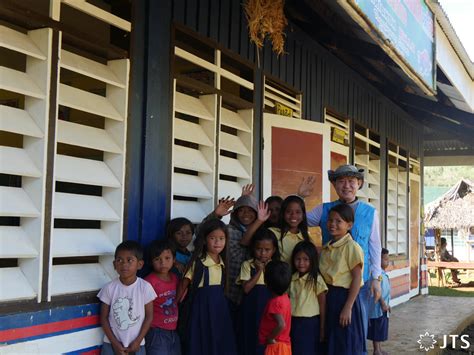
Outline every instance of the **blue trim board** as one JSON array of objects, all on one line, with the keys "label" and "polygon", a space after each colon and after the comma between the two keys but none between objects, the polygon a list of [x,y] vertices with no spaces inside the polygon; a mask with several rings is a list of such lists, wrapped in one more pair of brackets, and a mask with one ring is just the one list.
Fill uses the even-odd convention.
[{"label": "blue trim board", "polygon": [[61,307],[43,311],[6,315],[0,317],[0,331],[12,329],[28,327],[49,323],[61,321],[89,316],[98,315],[100,307],[98,303],[96,304],[91,304],[67,307]]},{"label": "blue trim board", "polygon": [[29,337],[19,338],[5,342],[0,344],[5,345],[10,345],[23,342],[31,341],[53,337],[62,335],[67,334],[74,333],[85,330],[90,329],[96,328],[100,328],[100,325],[91,325],[91,326],[69,329],[61,331],[51,333],[47,333]]}]

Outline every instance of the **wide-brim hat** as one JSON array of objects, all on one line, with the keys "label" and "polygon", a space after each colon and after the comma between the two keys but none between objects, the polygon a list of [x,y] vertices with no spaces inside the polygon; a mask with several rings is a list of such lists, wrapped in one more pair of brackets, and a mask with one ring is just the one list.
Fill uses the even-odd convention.
[{"label": "wide-brim hat", "polygon": [[362,180],[362,185],[359,187],[362,188],[364,181],[364,169],[360,169],[353,165],[352,165],[346,164],[348,165],[343,165],[339,166],[336,170],[329,170],[328,173],[328,178],[331,182],[335,182],[338,178],[343,177],[355,177],[358,179]]}]

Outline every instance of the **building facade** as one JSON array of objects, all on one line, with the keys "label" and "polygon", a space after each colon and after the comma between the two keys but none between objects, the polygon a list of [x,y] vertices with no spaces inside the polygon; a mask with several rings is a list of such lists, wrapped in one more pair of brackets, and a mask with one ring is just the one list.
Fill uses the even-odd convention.
[{"label": "building facade", "polygon": [[[317,176],[316,192],[305,201],[309,208],[334,198],[325,171],[342,163],[352,163],[366,170],[365,184],[358,197],[374,205],[379,211],[382,245],[390,250],[393,306],[428,291],[421,239],[423,125],[366,78],[365,72],[358,72],[322,45],[318,35],[303,29],[295,12],[290,12],[285,41],[285,55],[275,55],[268,40],[260,51],[250,41],[241,1],[223,0],[103,1],[89,2],[52,0],[20,4],[9,2],[2,5],[0,30],[2,51],[1,99],[1,170],[0,280],[0,351],[6,353],[31,352],[98,353],[103,336],[98,317],[97,290],[116,276],[112,266],[114,248],[124,239],[138,240],[143,246],[163,237],[168,219],[183,216],[198,224],[222,196],[238,197],[243,184],[255,183],[260,198],[294,193],[302,176]],[[315,242],[320,244],[317,230],[313,231]]]}]

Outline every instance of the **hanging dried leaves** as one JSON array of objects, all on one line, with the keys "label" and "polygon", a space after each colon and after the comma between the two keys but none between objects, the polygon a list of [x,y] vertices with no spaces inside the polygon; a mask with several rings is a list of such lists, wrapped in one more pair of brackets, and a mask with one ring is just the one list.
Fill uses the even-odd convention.
[{"label": "hanging dried leaves", "polygon": [[285,37],[284,30],[288,23],[287,19],[284,13],[284,0],[247,0],[244,6],[249,28],[249,35],[252,42],[254,42],[258,49],[262,48],[264,43],[265,37],[269,36],[271,40],[274,52],[280,55],[284,53],[284,35]]}]

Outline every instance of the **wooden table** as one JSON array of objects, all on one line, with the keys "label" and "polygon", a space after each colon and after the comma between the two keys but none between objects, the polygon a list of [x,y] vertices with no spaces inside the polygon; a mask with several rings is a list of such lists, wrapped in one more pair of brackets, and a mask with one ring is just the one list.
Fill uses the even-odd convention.
[{"label": "wooden table", "polygon": [[[444,287],[444,271],[445,269],[468,270],[474,270],[474,262],[455,262],[431,261],[427,261],[427,268],[429,269],[433,269],[437,270],[438,278],[438,286],[440,286],[440,280]],[[429,282],[431,283],[431,278],[429,278]]]}]

